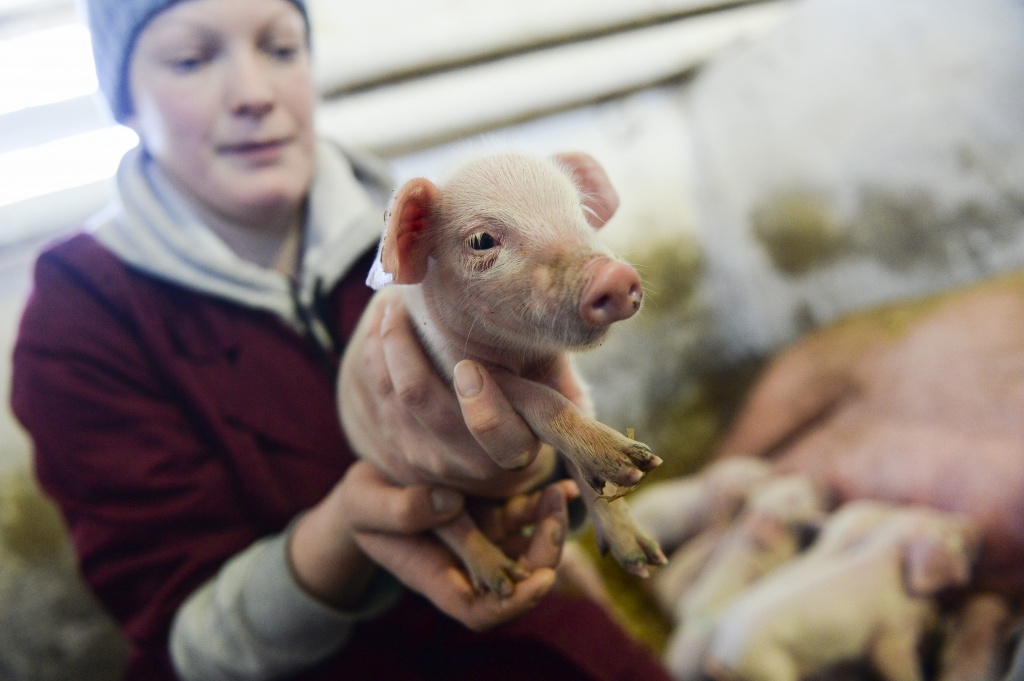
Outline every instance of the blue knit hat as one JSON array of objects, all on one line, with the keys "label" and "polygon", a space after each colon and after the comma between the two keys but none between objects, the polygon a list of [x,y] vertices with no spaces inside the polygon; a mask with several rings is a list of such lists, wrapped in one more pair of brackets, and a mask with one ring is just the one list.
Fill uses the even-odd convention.
[{"label": "blue knit hat", "polygon": [[[99,86],[116,120],[123,124],[132,112],[128,81],[127,65],[139,33],[156,14],[183,0],[83,0],[83,4],[91,35],[93,52]],[[304,0],[291,0],[302,12],[308,26],[309,22]]]}]

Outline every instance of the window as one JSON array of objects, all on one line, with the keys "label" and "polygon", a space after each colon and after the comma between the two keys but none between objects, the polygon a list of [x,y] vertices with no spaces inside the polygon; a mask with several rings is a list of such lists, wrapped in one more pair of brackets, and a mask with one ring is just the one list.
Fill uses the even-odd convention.
[{"label": "window", "polygon": [[[112,126],[95,99],[96,79],[93,71],[88,30],[78,19],[71,0],[0,0],[0,89],[0,211],[12,207],[22,209],[3,214],[0,247],[30,238],[37,232],[46,215],[24,204],[65,190],[96,185],[97,190],[113,172],[119,157],[136,142],[135,135],[121,126]],[[96,193],[98,203],[103,195]]]}]

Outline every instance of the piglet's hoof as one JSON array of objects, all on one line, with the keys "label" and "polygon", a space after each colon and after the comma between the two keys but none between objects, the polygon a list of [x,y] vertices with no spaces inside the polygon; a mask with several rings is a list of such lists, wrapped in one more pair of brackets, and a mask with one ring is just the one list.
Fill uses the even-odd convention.
[{"label": "piglet's hoof", "polygon": [[613,540],[606,541],[598,540],[598,545],[603,554],[610,551],[620,565],[628,572],[638,577],[645,578],[650,576],[649,566],[661,566],[667,564],[667,559],[657,542],[642,533],[627,537],[618,537]]},{"label": "piglet's hoof", "polygon": [[464,513],[453,521],[437,529],[438,535],[444,542],[460,559],[474,589],[479,594],[494,593],[502,597],[510,596],[514,590],[516,582],[524,580],[529,576],[529,572],[523,565],[511,559],[480,530],[467,514]]},{"label": "piglet's hoof", "polygon": [[515,583],[526,579],[530,574],[528,570],[516,561],[513,561],[496,549],[494,554],[466,563],[466,568],[475,591],[479,594],[493,593],[503,598],[511,596],[514,591]]},{"label": "piglet's hoof", "polygon": [[608,502],[597,500],[595,507],[594,523],[597,545],[603,555],[610,552],[619,564],[628,572],[643,579],[650,575],[649,566],[659,566],[667,564],[667,559],[656,540],[652,539],[637,526],[626,510],[623,501],[612,501]]},{"label": "piglet's hoof", "polygon": [[654,454],[648,446],[641,442],[633,440],[627,438],[627,443],[623,449],[623,453],[634,466],[639,470],[645,472],[649,472],[660,465],[663,461]]},{"label": "piglet's hoof", "polygon": [[629,439],[615,433],[616,439],[604,450],[575,462],[590,487],[601,497],[613,499],[623,496],[631,491],[642,481],[646,473],[663,463],[644,443]]}]

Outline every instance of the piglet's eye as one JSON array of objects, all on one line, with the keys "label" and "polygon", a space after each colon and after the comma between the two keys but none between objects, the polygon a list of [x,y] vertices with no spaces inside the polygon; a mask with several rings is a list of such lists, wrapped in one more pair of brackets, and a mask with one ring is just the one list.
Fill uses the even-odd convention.
[{"label": "piglet's eye", "polygon": [[469,247],[474,250],[481,251],[489,250],[493,248],[497,245],[495,239],[489,234],[485,232],[478,232],[470,236],[468,240]]}]

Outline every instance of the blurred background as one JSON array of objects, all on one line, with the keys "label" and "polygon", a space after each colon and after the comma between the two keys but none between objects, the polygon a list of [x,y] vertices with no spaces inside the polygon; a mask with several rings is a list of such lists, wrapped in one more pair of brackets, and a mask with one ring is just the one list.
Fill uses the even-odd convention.
[{"label": "blurred background", "polygon": [[[416,174],[440,180],[450,159],[478,146],[506,145],[533,151],[585,150],[601,160],[621,196],[621,208],[601,235],[640,270],[645,286],[645,308],[599,348],[578,358],[603,421],[622,431],[631,428],[665,460],[659,477],[693,471],[705,460],[758,370],[772,355],[802,335],[859,311],[914,301],[1024,268],[1024,4],[1017,0],[411,0],[310,0],[314,55],[322,98],[317,117],[323,134],[390,160],[397,185]],[[34,544],[48,532],[65,568],[53,586],[32,591],[53,595],[55,609],[63,609],[71,564],[56,516],[38,506],[25,476],[31,447],[9,413],[9,358],[35,255],[44,244],[82,226],[109,199],[108,184],[121,155],[138,141],[130,130],[111,124],[95,91],[88,33],[76,16],[73,0],[0,0],[0,439],[0,475],[11,471],[15,483],[0,491],[0,553],[5,531]],[[664,641],[664,623],[642,602],[623,617],[650,642]],[[29,598],[23,612],[0,609],[0,631],[41,606]]]}]

